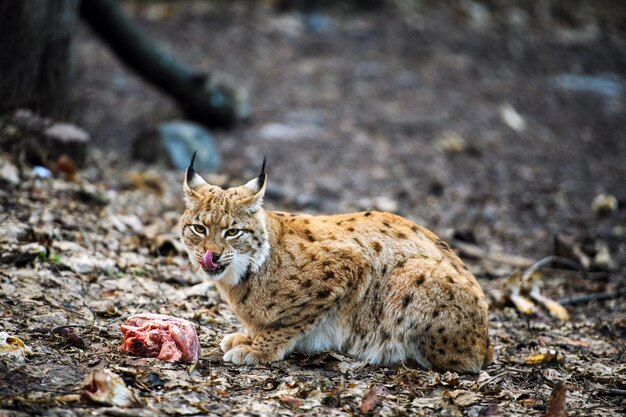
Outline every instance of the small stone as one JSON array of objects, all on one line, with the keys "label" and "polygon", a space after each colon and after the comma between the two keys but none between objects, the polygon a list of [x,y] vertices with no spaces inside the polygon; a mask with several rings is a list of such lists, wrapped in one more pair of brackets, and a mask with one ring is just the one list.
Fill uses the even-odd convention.
[{"label": "small stone", "polygon": [[219,167],[220,159],[220,151],[211,134],[203,127],[195,123],[184,121],[174,121],[161,124],[140,134],[133,144],[133,157],[150,164],[160,164],[179,171],[185,170],[189,164],[193,153],[197,151],[194,167],[199,171],[215,171]]},{"label": "small stone", "polygon": [[437,138],[435,145],[438,150],[445,153],[453,154],[460,153],[464,152],[467,148],[466,142],[460,135],[455,132],[451,131],[447,131]]},{"label": "small stone", "polygon": [[32,171],[35,176],[41,178],[45,178],[43,179],[49,178],[52,176],[52,172],[48,169],[42,166],[35,166]]},{"label": "small stone", "polygon": [[90,135],[84,130],[72,124],[66,123],[55,123],[43,131],[48,143],[47,145],[48,157],[51,160],[56,160],[63,154],[70,158],[79,166],[83,166],[85,162],[87,154],[87,147],[90,141]]},{"label": "small stone", "polygon": [[525,130],[527,126],[527,124],[523,117],[508,103],[501,106],[500,111],[500,116],[503,122],[508,126],[515,131],[519,133]]},{"label": "small stone", "polygon": [[597,216],[602,216],[612,214],[618,211],[618,201],[616,197],[610,194],[601,193],[595,197],[592,203],[592,209],[593,213]]},{"label": "small stone", "polygon": [[20,182],[19,171],[17,167],[7,160],[2,159],[0,162],[0,181],[8,184],[12,186],[17,186]]}]

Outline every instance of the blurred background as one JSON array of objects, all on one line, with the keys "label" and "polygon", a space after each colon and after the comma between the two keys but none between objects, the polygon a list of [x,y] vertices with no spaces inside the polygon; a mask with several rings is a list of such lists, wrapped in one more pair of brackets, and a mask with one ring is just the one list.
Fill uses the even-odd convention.
[{"label": "blurred background", "polygon": [[[377,404],[363,405],[376,384],[383,387],[381,415],[565,415],[565,411],[545,411],[551,394],[564,410],[566,393],[571,415],[617,415],[624,410],[626,309],[626,0],[344,0],[144,0],[0,0],[0,356],[10,335],[23,338],[23,356],[0,357],[0,408],[20,415],[95,415],[90,403],[76,402],[77,388],[93,367],[113,367],[129,385],[140,388],[150,414],[275,415],[291,409],[314,415],[354,415],[371,411]],[[477,277],[488,298],[495,362],[476,380],[413,370],[366,366],[343,356],[289,357],[287,366],[240,368],[223,363],[219,344],[222,336],[241,326],[211,285],[191,285],[207,279],[191,270],[179,237],[183,171],[197,149],[196,169],[211,183],[224,187],[239,185],[257,175],[265,155],[269,182],[264,204],[269,209],[329,213],[376,209],[400,214],[431,229],[451,244]],[[196,370],[147,364],[119,353],[121,319],[137,312],[164,313],[191,320],[198,325],[203,354]],[[449,390],[472,396],[462,404]]]},{"label": "blurred background", "polygon": [[[508,0],[444,1],[405,0],[125,1],[3,1],[4,36],[1,71],[2,112],[23,125],[34,124],[27,114],[13,114],[24,107],[44,116],[80,127],[88,138],[86,154],[70,155],[72,159],[124,171],[139,159],[151,166],[164,166],[180,174],[194,148],[201,150],[201,171],[220,173],[212,178],[226,186],[255,174],[264,155],[268,157],[270,181],[269,204],[305,211],[345,211],[375,208],[400,213],[443,233],[515,253],[535,256],[551,252],[555,234],[583,235],[591,248],[600,237],[611,253],[624,254],[626,139],[624,99],[626,63],[626,4],[621,1]],[[30,163],[55,169],[57,154],[30,156]]]}]

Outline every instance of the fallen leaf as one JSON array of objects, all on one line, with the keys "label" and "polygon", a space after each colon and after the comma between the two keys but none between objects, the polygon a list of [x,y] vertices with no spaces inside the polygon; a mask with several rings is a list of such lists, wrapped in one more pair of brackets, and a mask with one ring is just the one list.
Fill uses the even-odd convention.
[{"label": "fallen leaf", "polygon": [[544,306],[550,313],[554,317],[562,321],[566,321],[569,320],[569,314],[565,308],[556,301],[544,296],[540,292],[540,283],[543,277],[543,273],[536,271],[531,274],[530,278],[531,290],[529,294],[531,298]]},{"label": "fallen leaf", "polygon": [[500,360],[507,363],[513,363],[525,365],[539,365],[551,363],[563,363],[565,359],[564,355],[560,353],[553,349],[550,349],[544,352],[535,353],[524,356],[518,357],[501,357]]},{"label": "fallen leaf", "polygon": [[565,383],[559,382],[554,388],[551,395],[546,412],[546,417],[567,417],[567,413],[565,401],[566,397],[567,387]]},{"label": "fallen leaf", "polygon": [[120,407],[124,408],[137,407],[142,405],[141,400],[134,391],[126,386],[122,378],[108,369],[94,369],[85,379],[81,387],[81,399],[102,405]]},{"label": "fallen leaf", "polygon": [[373,387],[369,389],[364,393],[359,409],[361,413],[365,414],[371,411],[375,408],[378,403],[378,397],[383,391],[381,387]]},{"label": "fallen leaf", "polygon": [[479,394],[471,391],[461,390],[456,390],[452,391],[448,391],[445,395],[450,398],[451,398],[455,405],[462,407],[466,407],[477,403],[481,400],[482,396]]},{"label": "fallen leaf", "polygon": [[522,278],[522,274],[519,270],[510,275],[507,281],[507,291],[509,298],[519,312],[525,315],[533,315],[536,311],[536,307],[533,302],[529,300],[521,295]]},{"label": "fallen leaf", "polygon": [[279,402],[284,405],[290,408],[298,408],[303,404],[303,400],[292,396],[288,396],[287,395],[280,397]]}]

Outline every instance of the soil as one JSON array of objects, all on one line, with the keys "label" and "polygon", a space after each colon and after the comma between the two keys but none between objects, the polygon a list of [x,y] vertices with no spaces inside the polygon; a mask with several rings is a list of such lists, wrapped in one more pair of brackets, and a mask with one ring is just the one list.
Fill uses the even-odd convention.
[{"label": "soil", "polygon": [[[441,374],[404,366],[378,367],[332,352],[309,356],[295,354],[272,366],[237,366],[222,362],[218,341],[240,325],[212,286],[195,286],[202,278],[191,271],[176,239],[178,217],[182,211],[182,173],[155,169],[129,160],[132,139],[155,123],[183,117],[169,100],[124,68],[85,26],[80,29],[75,46],[74,122],[90,132],[94,141],[88,168],[71,176],[56,171],[50,179],[39,178],[9,155],[2,154],[3,163],[16,163],[22,182],[1,189],[0,330],[22,339],[33,351],[23,362],[0,356],[0,415],[355,415],[545,415],[552,392],[565,384],[565,406],[570,415],[616,415],[626,412],[626,296],[615,295],[626,287],[626,118],[624,108],[626,77],[626,39],[623,31],[600,19],[574,23],[512,7],[506,14],[487,9],[486,17],[447,7],[419,14],[389,6],[372,12],[323,11],[312,15],[278,14],[261,4],[181,1],[174,3],[126,3],[126,10],[162,47],[197,70],[210,69],[214,78],[245,89],[251,102],[252,119],[232,130],[212,132],[221,149],[222,169],[205,177],[223,186],[238,184],[254,176],[267,155],[269,181],[275,191],[266,199],[266,208],[312,212],[343,212],[373,208],[394,211],[429,228],[454,243],[490,299],[490,328],[496,356],[493,364],[478,375]],[[200,362],[193,367],[122,355],[120,325],[126,316],[142,312],[168,314],[195,322],[202,349]],[[543,267],[542,293],[566,306],[570,319],[560,322],[543,307],[527,317],[507,297],[507,277],[516,270],[512,256],[535,260],[556,254],[590,262],[589,272]],[[141,407],[125,409],[80,400],[81,382],[95,368],[110,368],[141,397]],[[593,201],[601,193],[615,197],[617,209],[592,209]],[[562,87],[563,76],[588,76],[584,89]],[[482,248],[483,255],[468,257],[463,245]],[[555,252],[557,234],[569,243]],[[606,292],[604,301],[584,298]],[[559,409],[558,394],[549,410]],[[492,254],[509,256],[494,262]]]}]

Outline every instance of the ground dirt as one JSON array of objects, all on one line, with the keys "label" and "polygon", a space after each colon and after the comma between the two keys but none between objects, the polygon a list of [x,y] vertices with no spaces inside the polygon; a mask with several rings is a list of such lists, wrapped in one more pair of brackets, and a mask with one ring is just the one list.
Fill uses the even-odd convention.
[{"label": "ground dirt", "polygon": [[[213,69],[215,79],[236,85],[249,94],[253,119],[232,130],[213,133],[221,148],[222,169],[206,178],[221,185],[238,184],[255,175],[265,154],[272,192],[266,200],[266,208],[312,212],[343,212],[375,208],[396,212],[430,228],[454,244],[482,285],[490,300],[490,332],[496,360],[479,375],[441,374],[405,366],[379,367],[331,352],[311,356],[295,355],[271,366],[235,366],[221,361],[220,337],[239,328],[239,323],[212,287],[196,287],[202,278],[191,271],[176,239],[178,218],[183,209],[181,174],[131,162],[129,152],[135,135],[159,122],[182,117],[172,103],[119,64],[88,28],[82,27],[75,43],[74,121],[92,134],[94,141],[88,166],[72,178],[56,171],[51,179],[40,179],[11,155],[2,154],[2,162],[19,167],[20,184],[1,183],[0,330],[23,340],[33,351],[22,361],[0,355],[0,415],[103,415],[126,416],[187,415],[503,415],[545,415],[553,389],[566,384],[565,406],[570,415],[619,415],[626,412],[626,296],[614,296],[626,287],[626,136],[625,121],[626,40],[623,32],[602,20],[562,21],[548,12],[457,10],[450,7],[420,15],[396,5],[365,13],[323,11],[318,15],[277,14],[263,6],[188,1],[172,3],[129,3],[125,7],[154,40],[195,69]],[[120,354],[120,325],[128,315],[140,312],[164,313],[195,322],[203,351],[198,365],[172,364]],[[560,322],[541,307],[532,316],[523,316],[506,297],[506,278],[518,268],[555,253],[555,235],[567,242],[558,254],[590,261],[589,273],[544,267],[542,294],[564,303],[571,319]],[[138,393],[142,406],[128,409],[98,405],[79,399],[81,381],[95,368],[110,368]],[[603,88],[567,89],[559,81],[565,75],[600,77]],[[616,197],[618,208],[603,214],[592,211],[592,202],[602,192]],[[549,415],[556,416],[560,405],[557,394]],[[584,298],[606,292],[605,301]]]}]

